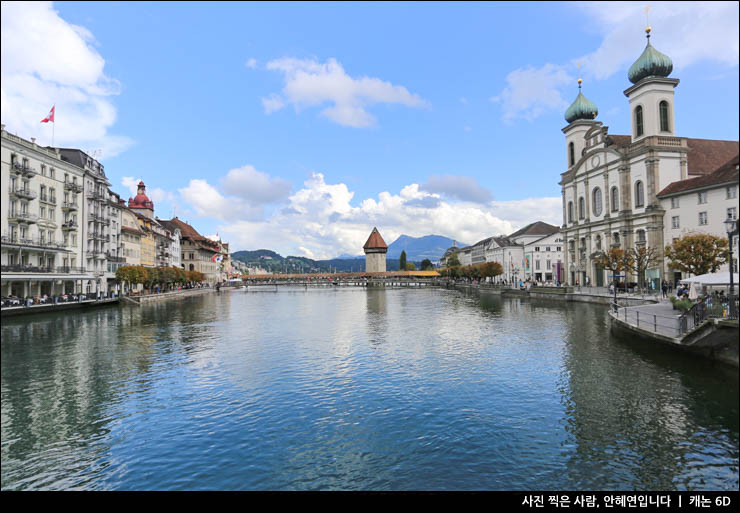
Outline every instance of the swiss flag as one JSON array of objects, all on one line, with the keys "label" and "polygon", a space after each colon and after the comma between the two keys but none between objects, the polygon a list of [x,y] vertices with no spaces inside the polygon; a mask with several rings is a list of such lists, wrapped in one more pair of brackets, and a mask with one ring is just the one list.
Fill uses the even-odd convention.
[{"label": "swiss flag", "polygon": [[49,115],[45,118],[41,120],[41,123],[52,122],[54,122],[54,118],[55,104],[51,109]]}]

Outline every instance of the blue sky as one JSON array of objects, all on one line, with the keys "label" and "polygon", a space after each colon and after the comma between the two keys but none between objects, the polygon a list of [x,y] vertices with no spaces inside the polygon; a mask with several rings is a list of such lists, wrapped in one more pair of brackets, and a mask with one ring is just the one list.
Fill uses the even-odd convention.
[{"label": "blue sky", "polygon": [[[374,225],[389,243],[400,235],[440,234],[470,243],[488,236],[509,233],[536,219],[561,224],[559,176],[565,169],[564,111],[577,94],[576,78],[583,76],[584,94],[599,107],[599,119],[615,134],[628,134],[627,69],[644,49],[645,3],[256,3],[2,2],[2,121],[10,132],[50,145],[51,125],[38,123],[56,102],[55,144],[97,152],[116,191],[128,198],[133,184],[144,179],[158,215],[168,219],[174,212],[206,235],[217,233],[232,243],[232,250],[264,248],[321,259],[345,253],[357,254]],[[738,3],[650,3],[651,44],[674,60],[673,76],[682,80],[676,91],[677,136],[738,140]]]}]

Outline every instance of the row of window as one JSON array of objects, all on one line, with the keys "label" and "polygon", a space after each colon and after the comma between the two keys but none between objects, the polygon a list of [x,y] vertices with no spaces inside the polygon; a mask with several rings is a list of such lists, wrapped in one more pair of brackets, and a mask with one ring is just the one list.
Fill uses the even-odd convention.
[{"label": "row of window", "polygon": [[[699,213],[698,218],[698,225],[703,226],[708,225],[708,212],[704,211]],[[680,216],[672,216],[671,221],[671,225],[674,230],[680,228]],[[731,219],[737,219],[737,212],[736,207],[732,207],[727,209],[727,217]]]},{"label": "row of window", "polygon": [[[602,193],[600,187],[595,187],[592,192],[592,206],[593,214],[597,217],[601,215],[603,210]],[[635,183],[635,207],[640,207],[644,206],[644,186],[641,180]],[[611,212],[618,212],[619,208],[619,192],[618,187],[614,186],[611,190]],[[581,220],[585,219],[586,214],[585,199],[581,196],[578,200],[578,218]],[[568,223],[574,222],[574,206],[572,200],[568,204]]]},{"label": "row of window", "polygon": [[[669,121],[669,106],[667,101],[660,101],[659,108],[660,132],[671,132]],[[635,132],[637,138],[644,134],[644,129],[643,110],[642,106],[637,106],[634,111],[635,123]]]},{"label": "row of window", "polygon": [[[561,246],[556,246],[558,247],[553,247],[553,250],[559,252],[561,251]],[[546,246],[544,251],[549,252],[551,251],[551,247],[550,246]],[[540,251],[540,247],[535,247],[534,250],[535,252],[539,252]]]}]

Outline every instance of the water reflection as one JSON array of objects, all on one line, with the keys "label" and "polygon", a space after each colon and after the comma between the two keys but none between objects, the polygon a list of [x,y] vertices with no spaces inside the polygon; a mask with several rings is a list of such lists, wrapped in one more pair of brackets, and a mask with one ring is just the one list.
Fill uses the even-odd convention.
[{"label": "water reflection", "polygon": [[387,290],[334,287],[323,289],[285,289],[277,293],[234,291],[144,305],[3,321],[0,383],[2,396],[2,489],[736,489],[738,485],[738,388],[736,375],[725,376],[710,365],[664,350],[610,338],[605,307],[459,294],[441,289]]}]

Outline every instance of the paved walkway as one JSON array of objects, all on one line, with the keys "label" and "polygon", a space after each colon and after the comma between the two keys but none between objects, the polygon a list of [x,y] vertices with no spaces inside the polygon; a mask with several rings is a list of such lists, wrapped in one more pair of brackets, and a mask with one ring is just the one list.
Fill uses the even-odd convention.
[{"label": "paved walkway", "polygon": [[681,336],[679,319],[682,312],[673,309],[672,303],[667,299],[661,299],[659,303],[653,304],[625,307],[619,309],[618,318],[633,326],[669,337],[676,338]]}]

